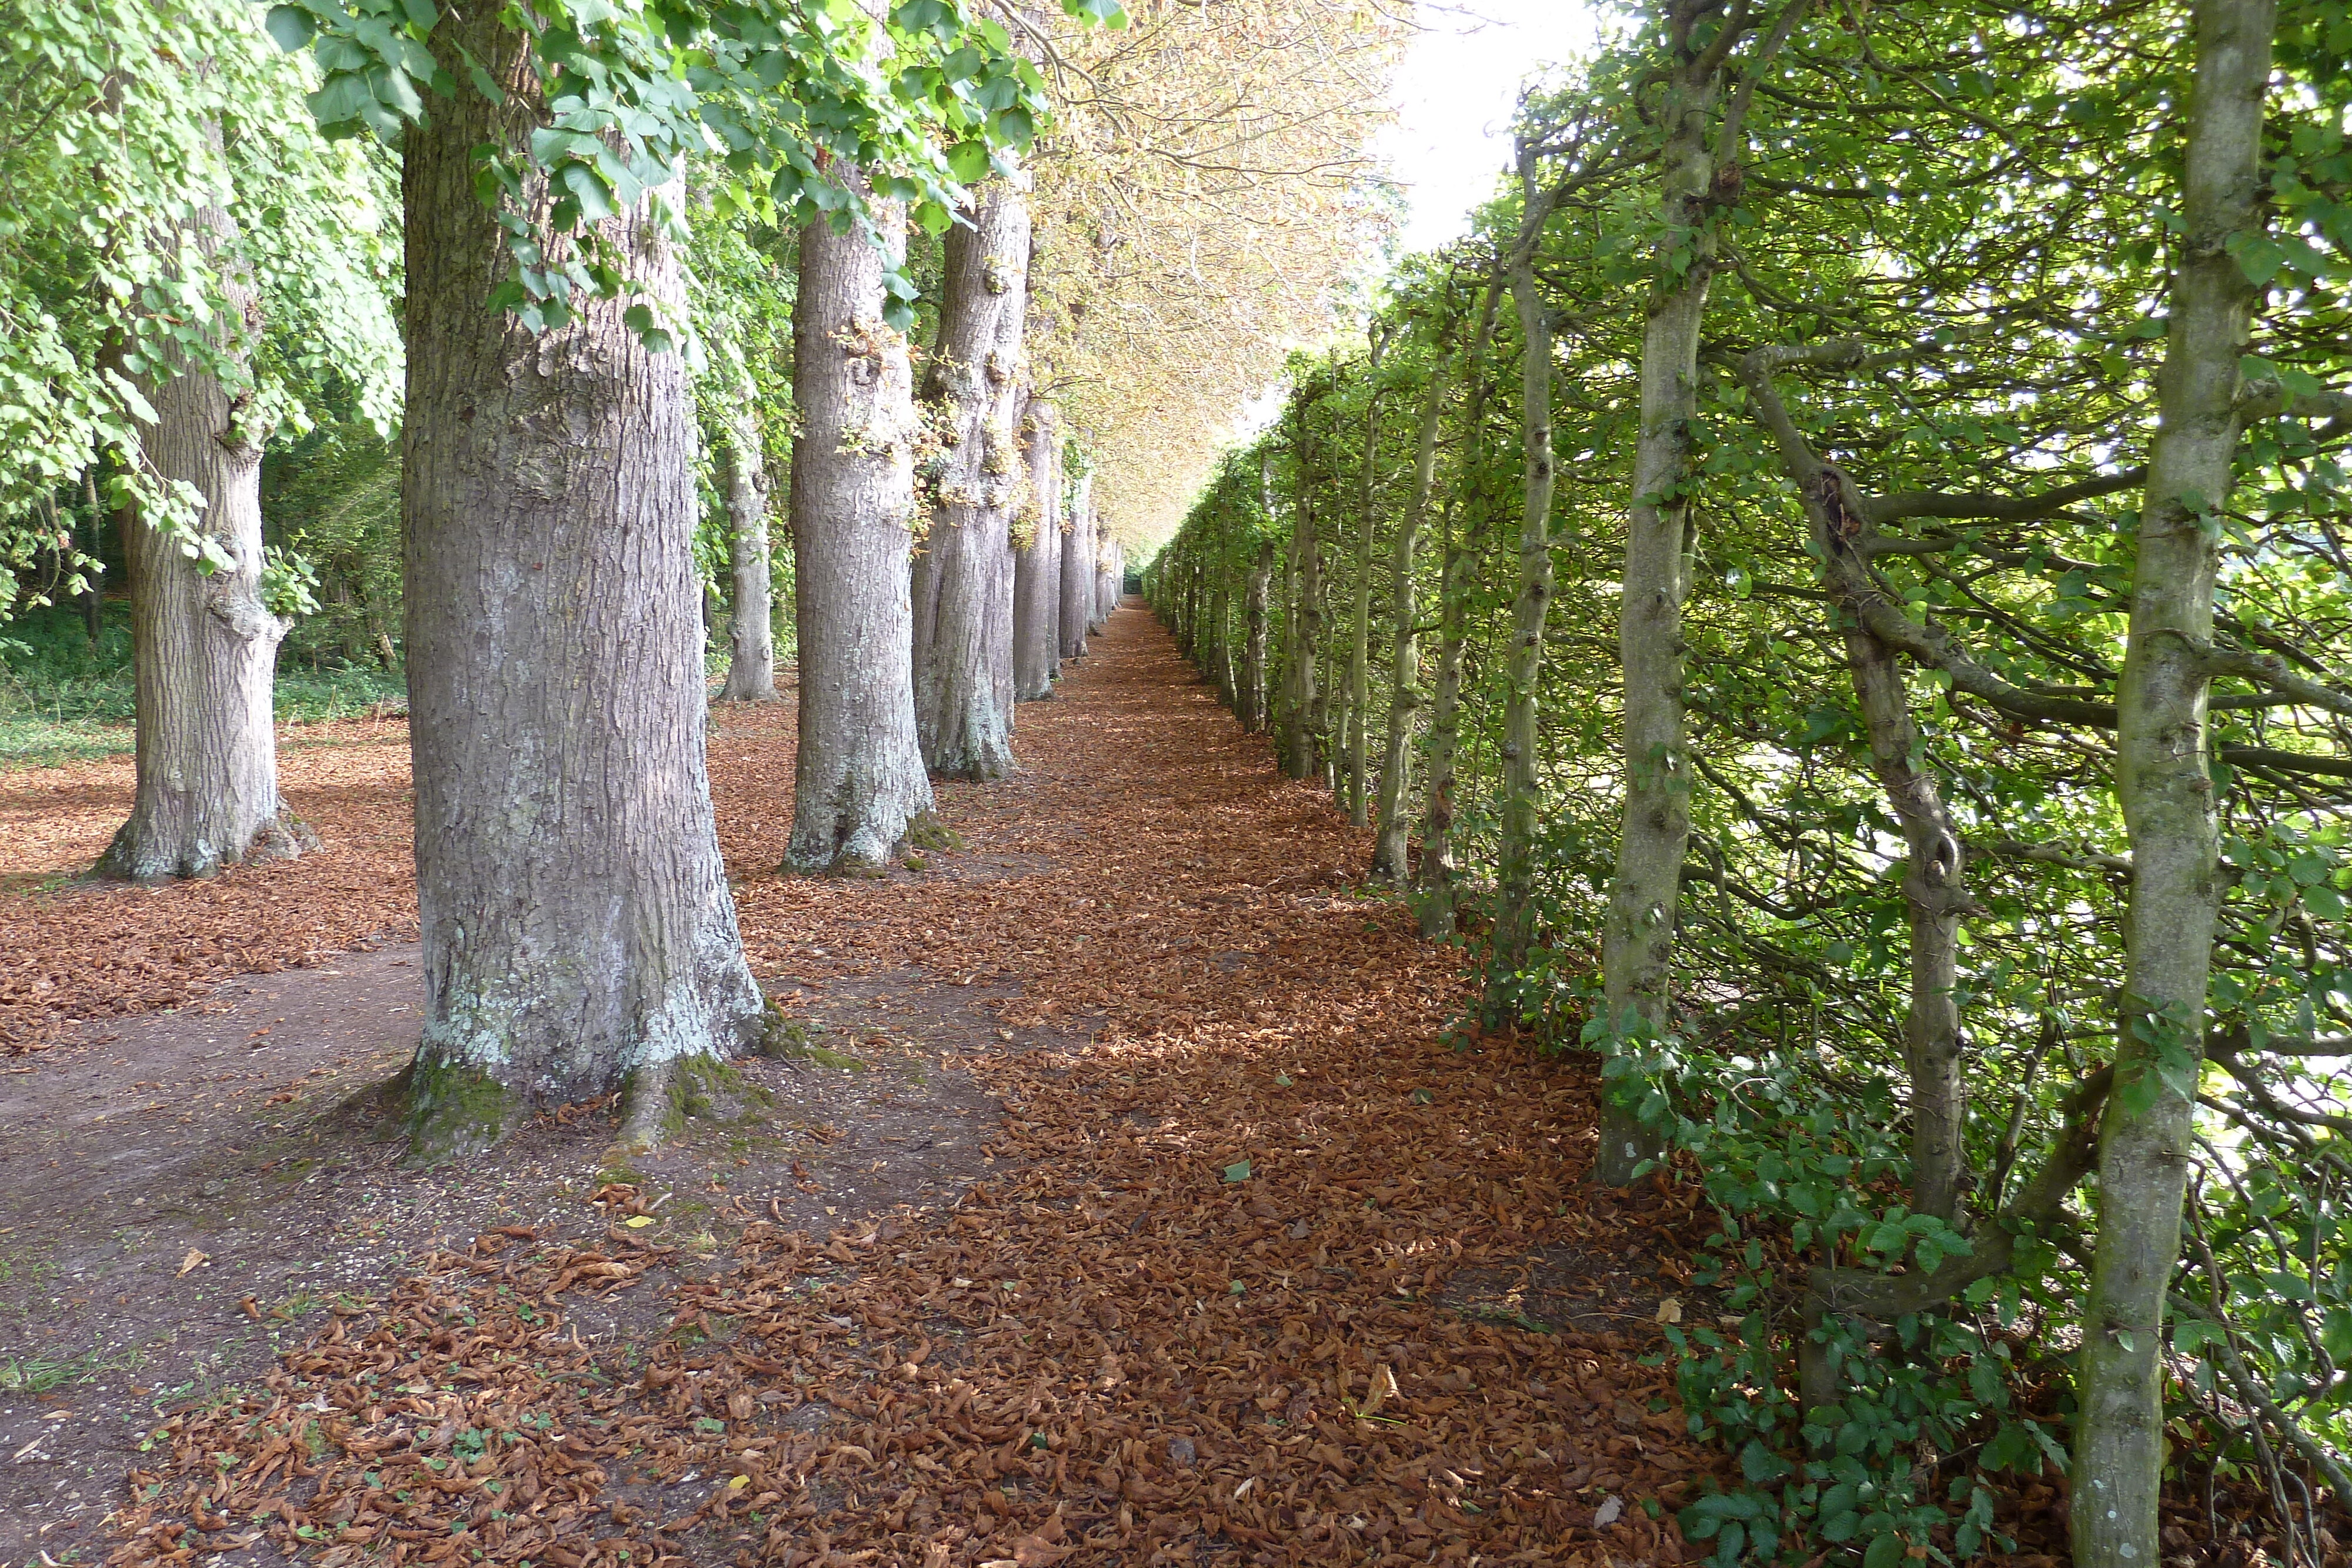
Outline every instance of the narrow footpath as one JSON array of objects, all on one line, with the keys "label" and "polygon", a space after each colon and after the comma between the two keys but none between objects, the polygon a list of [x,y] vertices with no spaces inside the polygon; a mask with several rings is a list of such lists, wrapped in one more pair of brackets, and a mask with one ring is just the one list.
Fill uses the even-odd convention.
[{"label": "narrow footpath", "polygon": [[[790,708],[721,712],[710,745],[722,833],[753,966],[804,1035],[788,1056],[745,1065],[774,1103],[633,1168],[597,1168],[611,1107],[572,1107],[461,1172],[403,1173],[360,1092],[415,1043],[412,950],[393,940],[206,993],[194,1006],[56,1035],[0,1085],[0,1121],[36,1133],[0,1158],[0,1562],[590,1564],[887,1564],[1535,1563],[1589,1568],[1683,1562],[1671,1513],[1718,1457],[1685,1437],[1657,1325],[1707,1311],[1675,1278],[1688,1212],[1668,1199],[1622,1216],[1582,1186],[1595,1137],[1588,1072],[1446,1030],[1466,993],[1458,953],[1417,940],[1405,907],[1360,888],[1370,843],[1316,789],[1286,782],[1132,602],[1046,702],[1020,709],[1016,779],[940,792],[961,845],[885,880],[812,882],[772,872],[789,817]],[[136,890],[41,891],[88,932]],[[405,746],[335,763],[397,793]],[[196,1083],[219,1083],[213,1116],[182,1122]]]}]

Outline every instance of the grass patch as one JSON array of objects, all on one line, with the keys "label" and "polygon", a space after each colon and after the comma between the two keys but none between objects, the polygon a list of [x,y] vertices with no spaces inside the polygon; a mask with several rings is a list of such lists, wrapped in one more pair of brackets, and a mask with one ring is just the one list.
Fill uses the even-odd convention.
[{"label": "grass patch", "polygon": [[132,1371],[145,1359],[142,1348],[126,1347],[110,1351],[100,1347],[72,1357],[17,1356],[0,1357],[0,1392],[40,1394],[69,1384],[84,1382],[109,1371]]}]

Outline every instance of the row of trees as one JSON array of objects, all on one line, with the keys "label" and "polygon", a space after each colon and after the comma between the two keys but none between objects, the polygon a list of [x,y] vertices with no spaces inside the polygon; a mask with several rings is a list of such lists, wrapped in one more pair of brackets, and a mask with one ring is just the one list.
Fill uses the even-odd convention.
[{"label": "row of trees", "polygon": [[[727,585],[729,696],[775,695],[776,587],[787,588],[801,721],[788,871],[874,871],[924,821],[933,774],[991,779],[1012,770],[1014,700],[1043,697],[1116,600],[1126,537],[1151,524],[1108,476],[1128,412],[1097,384],[1128,372],[1139,392],[1182,351],[1097,319],[1150,309],[1150,277],[1120,274],[1124,226],[1181,204],[1184,179],[1162,174],[1106,205],[1106,162],[1145,168],[1211,146],[1230,175],[1320,202],[1351,161],[1297,167],[1302,129],[1234,131],[1275,99],[1323,105],[1322,134],[1367,123],[1335,97],[1392,56],[1395,29],[1367,0],[1322,0],[1299,23],[1329,47],[1304,75],[1255,54],[1229,69],[1241,17],[1176,4],[1066,0],[1062,18],[944,0],[902,0],[884,15],[787,0],[643,10],[593,6],[457,13],[428,5],[75,2],[0,7],[0,191],[2,538],[17,604],[88,590],[101,526],[123,530],[138,670],[137,806],[101,869],[152,879],[302,852],[308,835],[278,793],[270,722],[274,653],[315,580],[297,552],[265,547],[261,468],[274,448],[278,486],[398,497],[400,649],[408,681],[427,1006],[422,1048],[404,1083],[417,1149],[429,1158],[495,1139],[520,1109],[627,1089],[628,1139],[656,1139],[674,1115],[676,1080],[735,1053],[764,1027],[719,852],[705,768],[707,588]],[[1327,308],[1335,259],[1269,232],[1225,255],[1235,285],[1284,269],[1302,298],[1222,360],[1271,371],[1276,336]],[[1192,138],[1180,147],[1112,92],[1136,47],[1174,73],[1153,101]],[[790,560],[772,561],[768,511],[789,497]],[[333,455],[374,441],[397,449],[375,465]]]},{"label": "row of trees", "polygon": [[1154,604],[1243,721],[1376,832],[1370,873],[1484,954],[1486,1019],[1603,1054],[1599,1178],[1623,1186],[1662,1165],[1704,1183],[1719,1219],[1696,1280],[1720,1296],[1723,1324],[1672,1330],[1693,1426],[1738,1449],[1746,1486],[1696,1501],[1683,1525],[1722,1562],[1845,1548],[1874,1565],[1997,1548],[1991,1479],[2070,1462],[2074,1556],[2086,1568],[2175,1560],[2159,1499],[2244,1485],[2267,1491],[2274,1554],[2325,1562],[2343,1500],[2352,1312],[2342,1060],[2352,1052],[2345,845],[2352,757],[2352,561],[2343,553],[2352,193],[2347,29],[2336,5],[2235,3],[1875,8],[1706,2],[1671,5],[1521,111],[1513,181],[1466,242],[1395,270],[1360,349],[1297,360],[1281,417],[1223,465],[1146,578]]}]

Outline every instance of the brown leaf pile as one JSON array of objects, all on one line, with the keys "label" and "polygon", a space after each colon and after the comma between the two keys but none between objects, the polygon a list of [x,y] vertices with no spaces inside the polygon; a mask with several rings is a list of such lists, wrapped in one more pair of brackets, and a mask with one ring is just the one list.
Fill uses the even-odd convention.
[{"label": "brown leaf pile", "polygon": [[[942,792],[967,850],[910,883],[813,883],[750,871],[782,837],[774,756],[789,744],[735,719],[711,748],[746,937],[768,970],[803,975],[913,963],[949,978],[1017,977],[1008,1019],[1077,1024],[1092,1040],[1070,1053],[1003,1051],[963,1062],[1002,1096],[1003,1178],[971,1189],[950,1213],[887,1216],[818,1240],[753,1223],[726,1271],[698,1278],[617,1228],[593,1255],[492,1238],[289,1356],[266,1392],[172,1422],[153,1473],[135,1477],[117,1563],[179,1562],[251,1535],[321,1547],[320,1563],[872,1563],[992,1568],[1082,1563],[1601,1563],[1680,1561],[1670,1510],[1714,1458],[1689,1446],[1646,1320],[1557,1334],[1458,1316],[1432,1299],[1465,1267],[1506,1268],[1547,1244],[1634,1249],[1577,1196],[1592,1141],[1590,1080],[1501,1051],[1454,1051],[1437,1041],[1463,991],[1456,955],[1413,939],[1405,912],[1350,889],[1367,845],[1315,791],[1274,781],[1263,741],[1240,736],[1141,614],[1127,613],[1053,703],[1024,706],[1018,740],[1030,770],[1006,784]],[[566,1301],[582,1291],[657,1294],[667,1332],[587,1343],[571,1332]],[[729,800],[727,772],[770,782]]]}]

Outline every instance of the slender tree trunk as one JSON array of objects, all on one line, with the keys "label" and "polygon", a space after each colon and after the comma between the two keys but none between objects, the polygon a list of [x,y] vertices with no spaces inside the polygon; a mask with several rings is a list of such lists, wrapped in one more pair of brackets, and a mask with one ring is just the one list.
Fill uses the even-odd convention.
[{"label": "slender tree trunk", "polygon": [[1021,702],[1052,698],[1053,683],[1058,673],[1060,571],[1063,505],[1062,437],[1056,411],[1050,402],[1032,398],[1024,419],[1032,491],[1032,521],[1026,541],[1017,541],[1014,554],[1013,666],[1015,695]]},{"label": "slender tree trunk", "polygon": [[1238,712],[1244,732],[1264,733],[1268,724],[1267,665],[1269,628],[1268,597],[1276,559],[1276,547],[1272,539],[1261,539],[1247,580],[1244,601],[1244,635],[1241,697]]},{"label": "slender tree trunk", "polygon": [[2199,655],[2210,641],[2221,532],[2208,518],[2227,509],[2242,425],[2240,366],[2258,295],[2230,250],[2231,241],[2263,232],[2262,127],[2275,16],[2273,0],[2202,0],[2195,6],[2196,72],[2185,159],[2183,216],[2158,393],[2159,413],[2137,538],[2133,604],[2117,706],[2117,787],[2134,862],[2116,1079],[2101,1131],[2099,1228],[2078,1370],[2082,1414],[2075,1446],[2072,1530],[2074,1561],[2084,1568],[2123,1568],[2158,1561],[2158,1500],[2164,1458],[2162,1328],[2167,1285],[2178,1258],[2195,1085],[2204,1048],[2210,952],[2221,894],[2215,800],[2209,768],[2208,673]]},{"label": "slender tree trunk", "polygon": [[1083,495],[1070,509],[1067,527],[1063,542],[1059,587],[1058,632],[1060,657],[1073,661],[1086,654],[1087,634],[1091,622],[1091,589],[1095,572],[1092,510]]},{"label": "slender tree trunk", "polygon": [[[685,368],[675,352],[649,353],[622,320],[627,299],[583,300],[574,321],[535,336],[486,300],[509,263],[502,230],[476,193],[478,149],[517,145],[541,122],[513,34],[487,11],[445,21],[433,41],[443,68],[462,73],[468,57],[508,89],[501,105],[459,91],[408,131],[404,155],[408,363],[403,475],[406,640],[426,1016],[408,1087],[415,1155],[434,1159],[495,1140],[519,1110],[628,1089],[624,1143],[649,1145],[669,1122],[674,1081],[735,1052],[758,1033],[763,1002],[742,953],[709,796],[691,458],[695,435]],[[683,313],[681,267],[647,203],[606,226],[637,290]]]},{"label": "slender tree trunk", "polygon": [[1293,504],[1293,599],[1286,651],[1290,668],[1281,744],[1285,774],[1302,780],[1317,775],[1320,765],[1318,727],[1325,708],[1318,684],[1318,669],[1323,652],[1323,583],[1313,497],[1314,465],[1307,412],[1316,394],[1307,390],[1295,402],[1293,447],[1296,479]]},{"label": "slender tree trunk", "polygon": [[1453,934],[1457,926],[1456,893],[1451,831],[1456,816],[1455,796],[1464,651],[1469,632],[1469,604],[1473,578],[1485,543],[1488,509],[1481,494],[1478,453],[1484,435],[1489,385],[1485,368],[1505,277],[1498,272],[1486,285],[1468,357],[1468,382],[1461,478],[1464,523],[1458,534],[1450,531],[1441,572],[1439,646],[1432,710],[1430,779],[1422,837],[1419,913],[1421,935],[1430,939]]},{"label": "slender tree trunk", "polygon": [[[278,791],[274,743],[273,683],[276,650],[289,627],[261,602],[260,443],[238,423],[247,399],[231,396],[215,373],[191,360],[138,379],[157,417],[142,434],[142,451],[156,477],[187,483],[205,503],[196,525],[223,562],[207,577],[172,536],[131,515],[122,529],[132,611],[136,788],[133,809],[96,866],[100,875],[146,881],[212,875],[226,865],[297,856],[317,840],[286,810]],[[255,293],[234,256],[238,235],[226,208],[211,204],[196,211],[181,235],[182,242],[220,270],[226,308],[212,324],[217,348],[240,356],[260,320]]]},{"label": "slender tree trunk", "polygon": [[1415,559],[1432,495],[1447,379],[1453,325],[1450,319],[1441,323],[1418,419],[1412,490],[1391,550],[1390,612],[1392,642],[1386,742],[1376,816],[1378,831],[1370,865],[1370,879],[1403,890],[1407,882],[1410,821],[1405,809],[1410,772],[1412,716],[1421,706],[1418,623],[1419,604],[1414,578]]},{"label": "slender tree trunk", "polygon": [[1777,365],[1801,361],[1850,362],[1856,350],[1848,342],[1807,349],[1758,349],[1741,365],[1751,404],[1780,448],[1783,467],[1803,498],[1820,575],[1834,603],[1875,775],[1905,834],[1907,856],[1904,883],[1909,936],[1910,987],[1906,1030],[1913,1163],[1912,1209],[1950,1222],[1957,1218],[1967,1180],[1966,1093],[1958,997],[1958,932],[1969,905],[1962,843],[1933,773],[1918,762],[1919,741],[1896,652],[1867,629],[1855,611],[1863,600],[1885,594],[1869,570],[1866,507],[1842,471],[1821,461],[1785,407],[1770,379]]},{"label": "slender tree trunk", "polygon": [[713,454],[729,518],[731,594],[729,672],[721,692],[722,701],[775,701],[769,502],[772,483],[766,468],[761,435],[748,383],[739,386],[723,416],[723,434]]},{"label": "slender tree trunk", "polygon": [[[900,854],[909,829],[923,826],[934,805],[916,730],[912,680],[912,611],[908,555],[915,503],[911,453],[915,423],[908,344],[884,319],[883,256],[865,235],[836,234],[822,220],[802,230],[794,324],[794,396],[803,423],[794,445],[791,501],[799,650],[799,720],[794,821],[783,864],[791,871],[872,873]],[[893,203],[873,204],[881,243],[895,252],[903,246],[904,212]]]},{"label": "slender tree trunk", "polygon": [[[1376,385],[1368,398],[1358,511],[1360,535],[1356,559],[1349,674],[1349,712],[1345,737],[1349,816],[1353,826],[1369,824],[1370,791],[1368,785],[1369,715],[1370,695],[1370,645],[1371,567],[1376,530],[1374,500],[1378,456],[1380,393]],[[1375,337],[1369,361],[1369,373],[1376,379],[1386,335]]]},{"label": "slender tree trunk", "polygon": [[1533,260],[1550,206],[1536,181],[1534,151],[1523,141],[1520,155],[1524,213],[1521,234],[1511,260],[1511,287],[1522,337],[1523,507],[1519,542],[1519,582],[1514,609],[1502,754],[1502,805],[1497,918],[1488,974],[1487,1010],[1497,1014],[1508,1001],[1511,977],[1524,968],[1537,935],[1534,907],[1534,843],[1539,818],[1540,685],[1544,636],[1554,586],[1549,532],[1556,479],[1551,416],[1552,336]]},{"label": "slender tree trunk", "polygon": [[1010,181],[995,180],[982,188],[971,227],[959,225],[947,235],[942,319],[924,392],[948,444],[940,466],[928,532],[915,566],[914,707],[923,758],[934,775],[986,780],[1005,777],[1014,769],[1011,684],[1013,602],[1011,505],[1025,485],[1016,442],[1030,230],[1027,201]]},{"label": "slender tree trunk", "polygon": [[[1717,244],[1712,219],[1712,190],[1717,160],[1738,158],[1748,85],[1717,123],[1727,58],[1740,38],[1727,17],[1704,43],[1694,36],[1695,13],[1677,12],[1672,47],[1675,57],[1662,159],[1662,233],[1656,247],[1641,365],[1641,399],[1620,620],[1625,793],[1619,852],[1603,937],[1604,1007],[1612,1054],[1624,1035],[1667,1030],[1681,871],[1688,842],[1691,780],[1684,709],[1685,660],[1683,618],[1693,545],[1688,481],[1696,400],[1696,357]],[[1622,1187],[1661,1147],[1656,1134],[1642,1125],[1622,1086],[1604,1097],[1595,1179]],[[1768,63],[1806,9],[1805,0],[1786,0],[1769,37],[1754,52],[1748,80]]]}]

